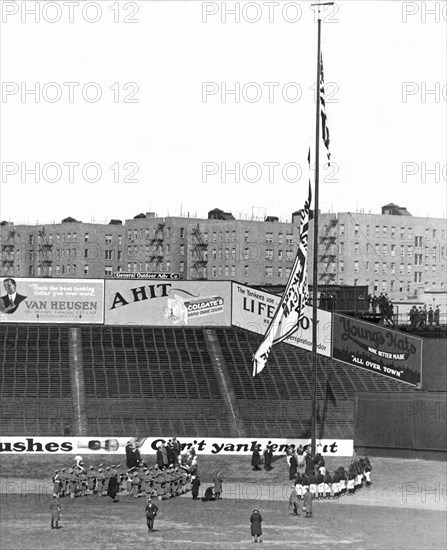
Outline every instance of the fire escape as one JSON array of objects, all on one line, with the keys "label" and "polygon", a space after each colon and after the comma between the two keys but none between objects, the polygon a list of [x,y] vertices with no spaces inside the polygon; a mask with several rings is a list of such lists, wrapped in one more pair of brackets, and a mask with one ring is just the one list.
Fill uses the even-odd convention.
[{"label": "fire escape", "polygon": [[52,275],[52,243],[48,239],[44,227],[38,231],[38,267],[40,267],[43,276],[48,277]]},{"label": "fire escape", "polygon": [[14,229],[11,230],[9,230],[5,243],[2,243],[1,250],[2,248],[2,269],[5,275],[14,275],[14,253],[15,249],[14,238],[16,233]]},{"label": "fire escape", "polygon": [[331,271],[331,267],[336,261],[336,255],[334,249],[336,245],[336,239],[335,232],[338,222],[337,218],[332,218],[325,228],[324,235],[320,237],[319,242],[323,247],[323,252],[319,256],[319,262],[323,269],[319,269],[319,281],[325,285],[334,284],[336,277],[336,273]]},{"label": "fire escape", "polygon": [[163,238],[164,222],[160,222],[154,232],[154,236],[151,240],[151,244],[153,247],[152,255],[150,257],[151,262],[152,262],[157,270],[159,266],[163,261],[163,244],[164,240]]},{"label": "fire escape", "polygon": [[208,244],[204,241],[202,233],[199,224],[192,231],[192,236],[194,240],[192,250],[192,257],[193,267],[195,271],[195,280],[207,280],[207,254]]}]

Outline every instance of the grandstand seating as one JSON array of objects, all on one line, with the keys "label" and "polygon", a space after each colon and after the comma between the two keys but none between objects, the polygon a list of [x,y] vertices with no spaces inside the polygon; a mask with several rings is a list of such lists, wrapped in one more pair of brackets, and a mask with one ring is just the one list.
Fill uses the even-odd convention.
[{"label": "grandstand seating", "polygon": [[[83,377],[82,395],[88,435],[208,437],[231,437],[234,432],[202,329],[185,327],[165,328],[158,327],[85,325],[76,329],[82,343],[81,370]],[[64,424],[73,417],[70,368],[68,327],[54,325],[27,325],[1,324],[0,329],[0,394],[2,398],[1,435],[62,435]],[[309,437],[311,402],[311,353],[285,343],[273,347],[268,363],[262,374],[253,378],[251,359],[261,340],[261,336],[235,327],[214,329],[228,373],[226,383],[234,396],[239,418],[248,437]],[[413,387],[373,373],[319,355],[317,377],[317,431],[320,438],[353,438],[355,395],[357,391],[378,392],[398,392],[413,391]]]}]

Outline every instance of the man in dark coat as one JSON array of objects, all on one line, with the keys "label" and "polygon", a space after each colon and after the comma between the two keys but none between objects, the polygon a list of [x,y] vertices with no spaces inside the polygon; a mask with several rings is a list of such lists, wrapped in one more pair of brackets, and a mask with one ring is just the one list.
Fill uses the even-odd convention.
[{"label": "man in dark coat", "polygon": [[255,543],[258,542],[258,537],[260,542],[262,542],[262,517],[259,512],[258,510],[254,510],[250,518],[251,528],[251,534],[253,538]]},{"label": "man in dark coat", "polygon": [[164,468],[163,454],[161,448],[161,446],[160,445],[157,449],[156,454],[156,460],[158,468],[161,470]]},{"label": "man in dark coat", "polygon": [[136,463],[134,455],[134,449],[132,444],[130,440],[126,445],[125,447],[126,459],[126,465],[128,469],[134,468],[136,465]]},{"label": "man in dark coat", "polygon": [[214,491],[212,486],[209,486],[206,490],[204,496],[202,497],[202,501],[212,501],[216,500],[214,495]]},{"label": "man in dark coat", "polygon": [[314,459],[313,459],[311,454],[309,452],[306,454],[305,463],[305,475],[309,477],[310,473],[314,472]]},{"label": "man in dark coat", "polygon": [[192,479],[191,483],[192,489],[192,498],[196,500],[198,498],[200,483],[201,485],[199,476],[193,476]]},{"label": "man in dark coat", "polygon": [[116,497],[118,490],[119,486],[117,477],[116,472],[109,478],[109,481],[107,491],[107,496],[111,497],[114,503],[119,501]]},{"label": "man in dark coat", "polygon": [[153,531],[155,517],[157,516],[158,511],[158,507],[153,503],[151,498],[149,497],[148,496],[147,503],[145,510],[145,514],[149,533]]},{"label": "man in dark coat", "polygon": [[298,463],[296,453],[294,452],[290,457],[289,476],[289,480],[294,480],[295,476],[296,476],[297,472]]},{"label": "man in dark coat", "polygon": [[267,445],[267,446],[264,452],[264,467],[266,471],[268,471],[272,470],[271,462],[272,462],[273,453],[270,445]]},{"label": "man in dark coat", "polygon": [[304,496],[303,509],[306,513],[305,517],[308,518],[312,517],[312,508],[313,496],[309,489],[307,491]]},{"label": "man in dark coat", "polygon": [[253,468],[252,469],[256,471],[258,471],[261,469],[260,466],[262,462],[260,452],[257,446],[256,446],[253,451],[251,464]]}]

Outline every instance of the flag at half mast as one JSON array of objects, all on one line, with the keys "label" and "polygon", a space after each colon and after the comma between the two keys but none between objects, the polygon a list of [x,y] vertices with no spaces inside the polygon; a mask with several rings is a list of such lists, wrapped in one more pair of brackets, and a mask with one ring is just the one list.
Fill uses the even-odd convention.
[{"label": "flag at half mast", "polygon": [[311,185],[309,180],[309,187],[308,198],[301,213],[299,240],[299,246],[292,270],[283,295],[277,309],[260,345],[253,357],[253,376],[259,374],[265,366],[273,345],[283,341],[296,331],[304,313],[304,307],[308,300],[307,269],[308,230],[311,199]]}]

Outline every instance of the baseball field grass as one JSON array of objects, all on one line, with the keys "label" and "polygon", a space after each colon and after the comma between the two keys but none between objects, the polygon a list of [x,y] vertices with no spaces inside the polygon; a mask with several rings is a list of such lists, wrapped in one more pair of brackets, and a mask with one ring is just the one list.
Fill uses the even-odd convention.
[{"label": "baseball field grass", "polygon": [[[312,519],[305,518],[300,506],[299,516],[293,516],[288,507],[288,497],[291,490],[285,457],[274,460],[272,472],[252,472],[249,458],[238,457],[198,456],[203,490],[210,484],[214,471],[219,468],[224,479],[223,500],[210,502],[194,501],[189,494],[158,502],[159,510],[154,532],[148,533],[144,515],[145,497],[136,499],[121,493],[116,504],[110,498],[93,495],[71,499],[61,498],[61,529],[50,530],[50,505],[52,501],[52,486],[50,479],[54,470],[72,465],[70,457],[58,455],[51,456],[5,455],[0,458],[1,508],[0,527],[0,550],[42,549],[55,550],[132,549],[141,548],[190,550],[204,548],[237,549],[251,544],[249,517],[254,509],[259,509],[263,518],[263,544],[265,548],[354,549],[445,549],[447,545],[446,466],[445,462],[372,458],[372,486],[338,500],[315,501]],[[85,465],[116,464],[118,459],[109,455],[95,455],[84,459]],[[326,462],[329,471],[341,464],[347,464],[348,460],[329,458]],[[150,464],[154,463],[154,457],[143,457]]]}]

